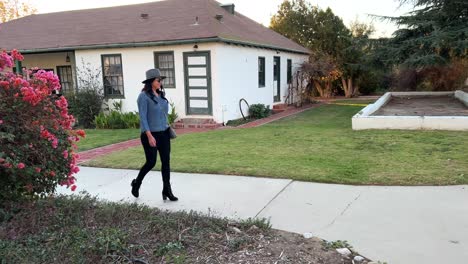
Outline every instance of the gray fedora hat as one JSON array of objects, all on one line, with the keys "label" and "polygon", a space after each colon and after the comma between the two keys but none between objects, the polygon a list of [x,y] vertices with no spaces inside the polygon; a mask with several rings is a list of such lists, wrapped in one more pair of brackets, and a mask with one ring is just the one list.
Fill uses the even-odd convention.
[{"label": "gray fedora hat", "polygon": [[147,71],[146,72],[146,79],[141,83],[144,83],[148,81],[149,80],[157,78],[164,79],[167,77],[165,76],[161,76],[160,70],[156,68],[155,69],[151,69]]}]

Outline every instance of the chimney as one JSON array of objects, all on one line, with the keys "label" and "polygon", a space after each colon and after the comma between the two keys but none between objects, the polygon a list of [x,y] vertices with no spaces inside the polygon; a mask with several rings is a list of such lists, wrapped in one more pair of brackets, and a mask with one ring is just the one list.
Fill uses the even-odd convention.
[{"label": "chimney", "polygon": [[223,8],[231,14],[235,14],[235,5],[233,4],[225,4],[220,6]]}]

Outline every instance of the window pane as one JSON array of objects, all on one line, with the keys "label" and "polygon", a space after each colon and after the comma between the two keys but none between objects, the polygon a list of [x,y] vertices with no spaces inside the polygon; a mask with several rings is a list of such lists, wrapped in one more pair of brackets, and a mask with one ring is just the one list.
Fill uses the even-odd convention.
[{"label": "window pane", "polygon": [[174,60],[174,56],[172,52],[168,52],[170,53],[155,53],[155,67],[159,69],[160,69],[162,75],[168,77],[161,83],[166,87],[176,88],[175,87],[175,77]]},{"label": "window pane", "polygon": [[64,93],[68,93],[73,91],[73,81],[71,69],[71,66],[58,66],[57,69],[57,74],[59,78],[61,87],[61,92]]},{"label": "window pane", "polygon": [[259,87],[264,87],[265,85],[265,58],[261,57],[259,57],[258,62],[258,79]]},{"label": "window pane", "polygon": [[121,55],[103,55],[103,59],[104,63],[103,68],[103,81],[106,95],[124,95],[123,78],[121,59]]}]

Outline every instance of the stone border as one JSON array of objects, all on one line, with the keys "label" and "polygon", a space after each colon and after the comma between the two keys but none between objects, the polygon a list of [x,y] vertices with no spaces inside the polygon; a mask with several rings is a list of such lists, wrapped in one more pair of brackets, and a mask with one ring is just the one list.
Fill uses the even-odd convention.
[{"label": "stone border", "polygon": [[388,103],[392,96],[430,96],[453,95],[468,106],[468,93],[458,90],[454,92],[387,92],[373,104],[369,105],[352,117],[352,130],[379,129],[391,129],[414,130],[445,130],[468,131],[468,116],[372,116],[372,114]]}]

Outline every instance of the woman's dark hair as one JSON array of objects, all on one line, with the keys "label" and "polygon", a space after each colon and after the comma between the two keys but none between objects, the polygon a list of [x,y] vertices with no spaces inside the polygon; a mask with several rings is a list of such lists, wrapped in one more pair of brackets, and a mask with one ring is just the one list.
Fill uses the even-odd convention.
[{"label": "woman's dark hair", "polygon": [[152,89],[152,82],[154,81],[154,77],[153,79],[146,80],[144,83],[144,86],[142,90],[143,91],[147,93],[149,93]]},{"label": "woman's dark hair", "polygon": [[[150,91],[152,91],[152,82],[153,82],[155,78],[147,80],[144,83],[144,88],[143,86],[142,92],[143,92],[147,93],[150,98],[157,103],[154,99],[154,94]],[[163,86],[161,84],[161,91],[160,96],[167,101],[169,100],[165,97],[165,94]]]}]

